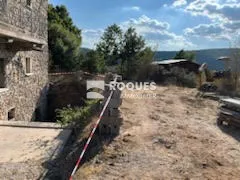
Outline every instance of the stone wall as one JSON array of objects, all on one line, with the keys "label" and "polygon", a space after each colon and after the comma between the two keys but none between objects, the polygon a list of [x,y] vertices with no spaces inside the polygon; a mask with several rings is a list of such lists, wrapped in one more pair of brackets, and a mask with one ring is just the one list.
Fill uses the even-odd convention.
[{"label": "stone wall", "polygon": [[[116,90],[111,90],[110,87],[105,87],[104,95],[104,99],[102,102],[102,106],[101,110],[105,106],[111,93],[112,93],[111,99],[104,113],[98,128],[100,135],[115,136],[119,134],[121,123],[122,125],[122,119],[120,115],[119,107],[120,107],[122,103],[121,94],[121,89],[120,91],[117,87]],[[122,77],[114,75],[112,75],[111,73],[106,75],[105,82],[107,84],[114,80],[116,84],[117,83],[121,81],[122,81]]]},{"label": "stone wall", "polygon": [[[46,106],[47,99],[46,98],[48,86],[48,50],[47,45],[43,51],[29,51],[19,48],[19,46],[16,50],[13,46],[9,47],[5,45],[0,45],[0,58],[3,58],[6,64],[5,71],[6,89],[0,89],[0,120],[8,120],[8,113],[10,109],[15,108],[15,119],[12,120],[21,121],[26,121],[35,120],[35,112],[36,108],[40,108],[39,110],[42,116],[41,119],[36,119],[39,120],[44,119],[44,113]],[[27,57],[30,57],[32,64],[32,74],[25,74],[25,62]]]},{"label": "stone wall", "polygon": [[47,40],[47,16],[48,0],[31,0],[31,7],[27,6],[27,0],[0,0],[0,29],[4,28],[5,29],[16,32],[18,34],[24,34],[37,39],[42,39]]},{"label": "stone wall", "polygon": [[[47,117],[44,116],[47,109],[48,73],[48,56],[47,35],[48,37],[47,28],[47,16],[48,0],[31,0],[31,6],[27,6],[27,0],[0,0],[0,32],[2,40],[13,39],[13,42],[0,43],[0,59],[4,59],[5,67],[4,65],[5,79],[5,88],[0,88],[0,120],[8,120],[9,116],[8,112],[12,109],[14,109],[10,115],[16,117],[10,120],[20,121],[43,120]],[[32,70],[30,74],[26,72],[26,58],[30,58]],[[32,50],[35,44],[41,45],[42,49]]]}]

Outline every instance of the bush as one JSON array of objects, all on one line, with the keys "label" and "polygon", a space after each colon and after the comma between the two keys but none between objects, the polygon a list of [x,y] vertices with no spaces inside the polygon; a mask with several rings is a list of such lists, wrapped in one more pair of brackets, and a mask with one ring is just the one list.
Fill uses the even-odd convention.
[{"label": "bush", "polygon": [[82,107],[66,107],[62,109],[58,109],[56,110],[57,118],[57,122],[61,124],[62,125],[67,125],[72,123],[76,123],[80,122],[81,125],[86,125],[88,119],[91,115],[94,108],[98,102],[99,101],[93,100],[92,101],[88,101],[86,102],[86,106]]},{"label": "bush", "polygon": [[227,79],[222,79],[220,83],[220,87],[219,90],[220,88],[220,93],[224,94],[225,95],[232,94],[230,93],[236,92],[235,83],[234,84],[234,79],[231,75],[231,77]]},{"label": "bush", "polygon": [[177,81],[177,85],[185,86],[188,87],[192,88],[196,87],[196,75],[192,72],[187,72],[185,69],[181,68],[175,67],[170,70],[170,74],[175,77],[176,77]]},{"label": "bush", "polygon": [[157,77],[157,81],[162,82],[166,84],[172,84],[180,86],[184,86],[192,88],[195,88],[197,84],[196,81],[196,75],[195,73],[186,71],[184,68],[174,67],[169,70],[168,70],[163,67],[159,67],[158,71],[157,69],[157,74],[153,76]]}]

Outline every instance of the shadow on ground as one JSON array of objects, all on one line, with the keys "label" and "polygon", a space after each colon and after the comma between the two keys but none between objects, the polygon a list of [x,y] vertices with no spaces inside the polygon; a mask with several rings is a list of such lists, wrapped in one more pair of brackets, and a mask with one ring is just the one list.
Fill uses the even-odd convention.
[{"label": "shadow on ground", "polygon": [[[69,178],[74,167],[83,149],[86,142],[87,142],[88,136],[83,136],[82,133],[84,128],[81,128],[78,133],[72,133],[71,137],[68,142],[60,156],[60,157],[56,158],[56,159],[45,162],[43,166],[47,169],[47,173],[42,177],[38,178],[41,179],[58,180],[62,180],[69,179]],[[103,151],[103,147],[106,145],[110,144],[119,133],[114,135],[100,135],[99,130],[97,130],[87,150],[81,163],[82,166],[85,162],[92,160],[95,156]],[[122,124],[122,118],[117,116],[117,120],[121,122],[120,127]],[[89,124],[88,125],[86,124],[85,128],[87,128]],[[88,129],[89,133],[90,133],[91,129]]]},{"label": "shadow on ground", "polygon": [[218,125],[218,126],[221,130],[222,132],[233,137],[235,139],[240,142],[240,128],[238,127],[236,127],[232,125],[228,125],[222,124],[224,125]]}]

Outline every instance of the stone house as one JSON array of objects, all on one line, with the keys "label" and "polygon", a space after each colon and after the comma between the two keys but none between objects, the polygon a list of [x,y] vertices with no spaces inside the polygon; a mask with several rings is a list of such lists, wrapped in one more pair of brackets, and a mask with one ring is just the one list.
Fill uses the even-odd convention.
[{"label": "stone house", "polygon": [[45,119],[45,112],[46,108],[48,84],[48,48],[47,41],[48,37],[47,30],[47,16],[48,0],[0,0],[0,120],[25,121],[37,120],[38,121]]}]

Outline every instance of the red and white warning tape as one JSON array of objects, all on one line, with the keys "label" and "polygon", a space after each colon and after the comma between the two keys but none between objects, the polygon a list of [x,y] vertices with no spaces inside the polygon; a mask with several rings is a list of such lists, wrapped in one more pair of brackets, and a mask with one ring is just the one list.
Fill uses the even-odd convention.
[{"label": "red and white warning tape", "polygon": [[[108,106],[111,99],[113,95],[114,90],[113,92],[112,90],[105,104],[97,121],[92,131],[91,132],[89,137],[86,143],[80,156],[79,157],[79,158],[76,164],[74,169],[73,170],[69,179],[70,180],[72,180],[78,168],[85,153],[88,147],[88,145],[89,145],[96,130],[100,122],[105,111]],[[117,78],[115,78],[114,82],[116,82]]]}]

